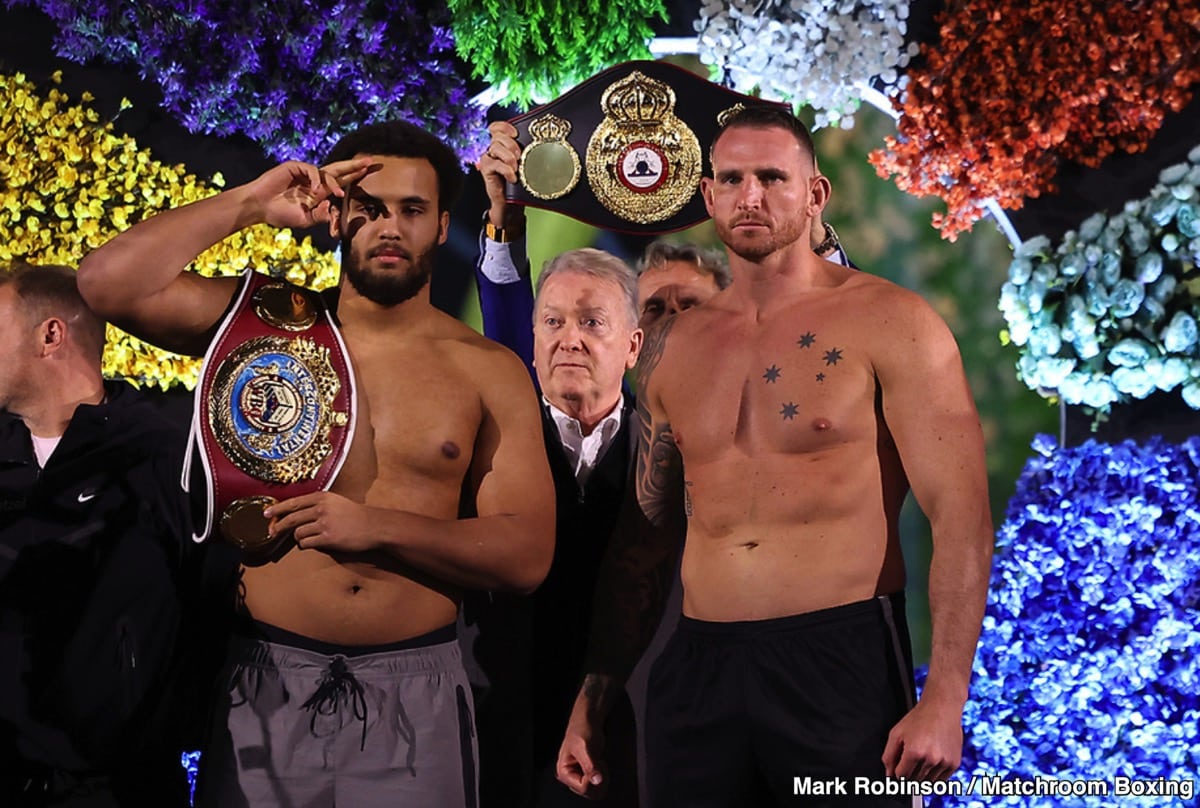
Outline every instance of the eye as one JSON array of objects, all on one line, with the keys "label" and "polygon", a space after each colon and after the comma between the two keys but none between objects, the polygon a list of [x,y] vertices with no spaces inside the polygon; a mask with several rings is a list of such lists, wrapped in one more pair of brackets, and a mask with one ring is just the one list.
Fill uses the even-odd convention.
[{"label": "eye", "polygon": [[582,321],[584,325],[589,328],[598,328],[603,325],[603,321],[597,318],[586,318]]},{"label": "eye", "polygon": [[384,209],[380,204],[365,200],[358,200],[359,207],[369,218],[374,219],[378,218],[385,213]]}]

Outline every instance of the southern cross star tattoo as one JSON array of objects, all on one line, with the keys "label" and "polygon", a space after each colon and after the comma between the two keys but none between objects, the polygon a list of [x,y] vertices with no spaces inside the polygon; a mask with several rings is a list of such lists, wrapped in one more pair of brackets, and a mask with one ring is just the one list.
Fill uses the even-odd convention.
[{"label": "southern cross star tattoo", "polygon": [[798,413],[798,405],[789,402],[783,405],[780,414],[784,420],[791,420],[795,418]]},{"label": "southern cross star tattoo", "polygon": [[796,342],[800,348],[807,348],[812,346],[815,341],[815,335],[811,332],[807,332]]},{"label": "southern cross star tattoo", "polygon": [[824,359],[827,365],[836,365],[842,358],[842,350],[835,348],[824,353]]},{"label": "southern cross star tattoo", "polygon": [[824,381],[826,377],[824,373],[820,372],[816,374],[816,381],[820,383]]},{"label": "southern cross star tattoo", "polygon": [[781,369],[773,364],[769,369],[768,367],[763,375],[763,377],[767,383],[774,383],[781,377]]}]

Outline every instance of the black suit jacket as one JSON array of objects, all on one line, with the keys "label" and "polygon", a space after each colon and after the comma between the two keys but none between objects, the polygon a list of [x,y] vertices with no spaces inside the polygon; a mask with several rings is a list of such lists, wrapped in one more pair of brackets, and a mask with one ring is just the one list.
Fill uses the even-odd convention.
[{"label": "black suit jacket", "polygon": [[[632,476],[635,411],[631,395],[626,396],[619,430],[583,486],[579,486],[548,407],[542,406],[544,441],[556,491],[556,541],[552,566],[544,582],[531,597],[491,594],[469,599],[466,622],[478,624],[478,636],[472,649],[475,662],[486,681],[479,687],[477,720],[480,751],[482,808],[547,804],[573,796],[561,785],[550,782],[566,723],[583,675],[597,573],[614,528],[627,482]],[[610,723],[609,756],[618,775],[635,783],[635,746],[631,708],[625,700]],[[618,805],[632,805],[625,796]]]}]

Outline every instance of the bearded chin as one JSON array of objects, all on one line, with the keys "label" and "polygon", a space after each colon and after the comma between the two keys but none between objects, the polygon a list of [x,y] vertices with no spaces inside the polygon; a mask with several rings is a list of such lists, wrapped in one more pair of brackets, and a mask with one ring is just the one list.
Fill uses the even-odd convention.
[{"label": "bearded chin", "polygon": [[379,305],[388,307],[397,305],[410,299],[420,292],[429,282],[432,272],[433,258],[431,252],[425,252],[416,257],[409,271],[402,273],[375,273],[363,269],[350,249],[350,245],[344,241],[342,245],[342,275],[361,296]]}]

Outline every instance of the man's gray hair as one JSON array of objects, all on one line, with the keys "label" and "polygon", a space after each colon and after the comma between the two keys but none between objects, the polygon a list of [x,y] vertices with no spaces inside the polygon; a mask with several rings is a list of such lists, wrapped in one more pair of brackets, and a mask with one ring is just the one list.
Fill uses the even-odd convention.
[{"label": "man's gray hair", "polygon": [[624,297],[626,313],[630,326],[636,326],[638,319],[638,299],[637,276],[625,262],[610,253],[594,248],[581,248],[562,253],[546,263],[537,281],[535,300],[535,323],[537,306],[544,286],[548,278],[563,272],[578,272],[587,274],[597,278],[614,282],[621,288]]},{"label": "man's gray hair", "polygon": [[638,277],[649,270],[660,268],[668,262],[677,261],[691,264],[700,274],[711,275],[719,289],[726,289],[732,282],[732,275],[723,253],[703,248],[693,244],[675,244],[661,239],[648,245],[637,266]]}]

